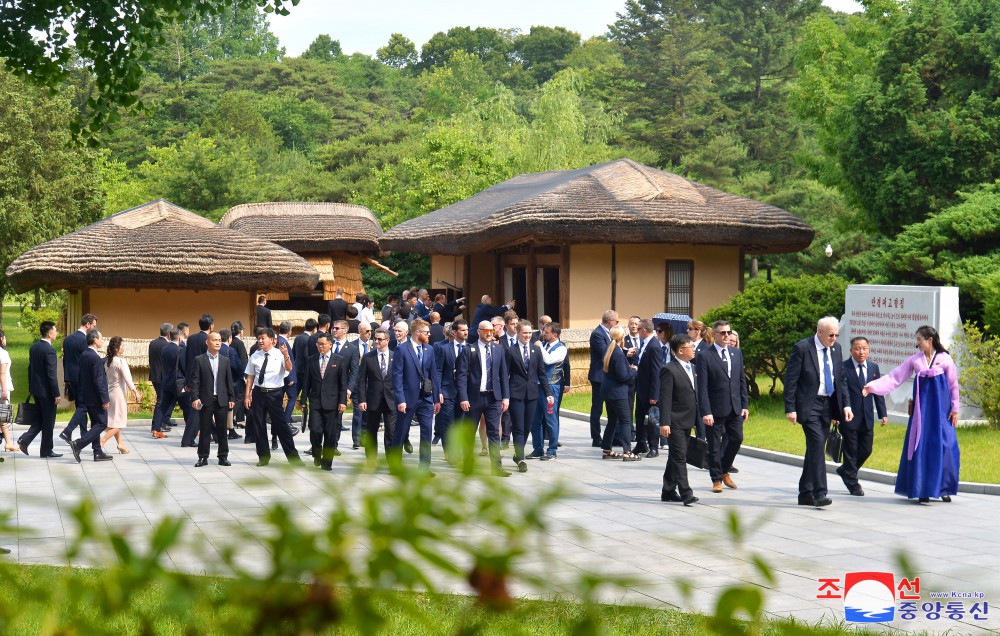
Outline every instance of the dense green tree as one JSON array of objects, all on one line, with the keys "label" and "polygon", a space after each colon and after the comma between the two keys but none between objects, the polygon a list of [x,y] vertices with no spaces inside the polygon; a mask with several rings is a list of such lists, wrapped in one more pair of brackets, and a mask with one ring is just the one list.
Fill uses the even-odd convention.
[{"label": "dense green tree", "polygon": [[513,43],[513,51],[516,57],[520,59],[524,67],[534,78],[537,84],[543,84],[553,77],[555,73],[564,68],[564,58],[580,46],[580,35],[563,27],[532,26],[529,33],[518,36]]},{"label": "dense green tree", "polygon": [[419,60],[417,51],[413,42],[401,34],[397,33],[392,33],[386,46],[379,48],[376,53],[376,59],[388,66],[395,69],[401,69],[415,66]]},{"label": "dense green tree", "polygon": [[62,2],[19,2],[0,11],[0,56],[7,68],[49,88],[56,88],[66,80],[75,66],[81,62],[94,72],[93,95],[88,99],[86,117],[73,122],[73,129],[92,135],[117,118],[118,108],[135,106],[143,73],[141,63],[151,45],[166,43],[164,29],[170,25],[213,15],[225,22],[228,13],[261,6],[266,12],[288,13],[287,6],[297,4],[298,0],[96,0],[81,2],[71,0]]},{"label": "dense green tree", "polygon": [[[44,91],[0,70],[0,164],[0,274],[18,256],[27,249],[101,218],[103,200],[96,152],[71,143],[69,124],[74,114],[67,96],[47,96]],[[6,276],[0,276],[0,301],[11,291]]]},{"label": "dense green tree", "polygon": [[343,53],[340,41],[332,39],[328,34],[319,34],[302,54],[301,58],[316,60],[322,62],[333,62],[339,60]]}]

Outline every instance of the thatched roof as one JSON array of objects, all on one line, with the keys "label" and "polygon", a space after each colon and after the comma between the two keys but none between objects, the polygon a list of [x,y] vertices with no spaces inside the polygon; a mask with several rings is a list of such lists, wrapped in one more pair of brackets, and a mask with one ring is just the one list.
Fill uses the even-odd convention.
[{"label": "thatched roof", "polygon": [[52,289],[121,288],[270,291],[316,287],[319,273],[301,257],[269,241],[239,233],[163,200],[159,200],[118,213],[74,232],[39,245],[25,252],[8,267],[6,274],[13,288],[19,292],[40,287]]},{"label": "thatched roof", "polygon": [[251,235],[265,238],[297,253],[334,251],[378,253],[381,227],[371,211],[363,206],[342,203],[284,202],[242,204],[231,208],[220,221],[221,225]]},{"label": "thatched roof", "polygon": [[459,202],[386,230],[381,242],[382,250],[403,250],[427,254],[465,255],[527,242],[557,244],[652,243],[728,245],[741,246],[756,254],[790,252],[805,248],[813,241],[814,228],[783,209],[733,195],[627,159],[623,159],[581,169],[520,175]]}]

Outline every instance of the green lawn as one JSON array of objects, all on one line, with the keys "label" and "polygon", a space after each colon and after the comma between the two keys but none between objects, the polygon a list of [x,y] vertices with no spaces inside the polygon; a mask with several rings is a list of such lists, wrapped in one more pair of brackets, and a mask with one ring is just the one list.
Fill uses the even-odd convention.
[{"label": "green lawn", "polygon": [[[0,624],[5,635],[32,635],[41,633],[188,634],[314,633],[299,630],[284,616],[323,612],[335,603],[341,611],[337,626],[316,633],[333,634],[416,634],[530,634],[549,635],[602,633],[610,635],[661,634],[701,636],[712,632],[704,616],[675,611],[611,605],[585,606],[568,600],[516,601],[511,611],[492,611],[480,606],[472,596],[398,592],[388,592],[378,595],[359,595],[338,587],[318,598],[303,593],[307,588],[281,581],[268,583],[268,594],[260,595],[259,584],[235,579],[159,575],[153,583],[109,570],[80,569],[46,566],[4,566],[0,571],[6,593],[0,597]],[[765,636],[792,633],[828,635],[872,633],[833,626],[807,628],[799,622],[790,633],[790,622],[770,621],[753,633]],[[588,616],[597,621],[593,631],[579,625]],[[358,608],[367,606],[371,613],[366,619]],[[128,580],[137,585],[121,587]]]},{"label": "green lawn", "polygon": [[[750,418],[744,427],[744,445],[799,455],[804,455],[805,443],[801,430],[787,421],[784,415],[784,404],[781,396],[770,397],[766,395],[751,403]],[[962,426],[957,430],[961,457],[960,479],[964,481],[988,483],[1000,483],[1000,431],[983,426]],[[865,463],[866,467],[895,473],[898,467],[906,425],[889,424],[884,427],[875,427],[872,457]],[[590,393],[565,395],[561,407],[584,413],[589,413],[591,401]]]}]

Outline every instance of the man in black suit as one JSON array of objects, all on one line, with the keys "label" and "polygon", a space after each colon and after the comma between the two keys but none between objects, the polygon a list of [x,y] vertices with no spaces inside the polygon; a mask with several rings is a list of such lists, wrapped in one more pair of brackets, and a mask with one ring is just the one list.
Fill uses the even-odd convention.
[{"label": "man in black suit", "polygon": [[79,358],[79,398],[86,407],[91,426],[90,430],[81,436],[80,440],[70,440],[69,445],[78,464],[81,460],[80,453],[89,443],[94,448],[94,461],[107,461],[113,459],[100,448],[100,439],[107,426],[107,410],[110,402],[106,371],[104,362],[97,352],[103,345],[102,337],[98,329],[90,329],[86,335],[87,347]]},{"label": "man in black suit", "polygon": [[441,407],[435,418],[435,434],[432,443],[443,441],[447,452],[448,433],[452,425],[461,413],[456,400],[457,392],[456,362],[464,350],[468,334],[468,325],[464,320],[459,318],[452,322],[451,327],[452,337],[441,342],[434,346],[434,355],[436,371],[441,389],[440,401]]},{"label": "man in black suit", "polygon": [[317,339],[318,353],[307,360],[303,379],[302,396],[303,408],[308,397],[310,439],[314,464],[327,471],[332,470],[332,461],[336,452],[342,424],[342,415],[345,411],[348,399],[349,365],[346,357],[349,353],[343,355],[332,353],[333,343],[331,336],[326,334]]},{"label": "man in black suit", "polygon": [[843,463],[837,470],[852,496],[864,496],[864,492],[858,481],[858,472],[872,453],[873,434],[876,412],[883,428],[888,420],[884,396],[871,395],[864,397],[861,390],[869,382],[877,379],[881,376],[879,366],[869,359],[869,342],[864,336],[857,336],[851,339],[851,358],[844,361],[844,371],[847,383],[849,401],[852,411],[856,415],[852,421],[840,423],[840,430],[843,440]]},{"label": "man in black suit", "polygon": [[506,312],[514,308],[515,304],[515,300],[510,300],[507,304],[501,305],[496,307],[492,306],[492,300],[491,295],[482,295],[481,302],[474,310],[472,324],[477,325],[484,320],[488,321],[497,316],[501,316]]},{"label": "man in black suit", "polygon": [[638,368],[635,386],[636,386],[634,419],[637,430],[637,442],[632,454],[645,454],[648,459],[658,457],[660,432],[655,426],[647,425],[646,418],[650,409],[658,403],[660,391],[659,387],[660,375],[663,365],[662,346],[655,335],[653,321],[649,318],[640,320],[635,345],[637,352],[633,359]]},{"label": "man in black suit", "polygon": [[352,447],[355,451],[361,447],[361,439],[364,428],[364,414],[360,409],[361,395],[358,390],[358,380],[360,363],[369,352],[375,348],[372,339],[372,329],[370,324],[360,323],[358,329],[358,339],[352,343],[357,357],[352,366],[348,389],[349,401],[352,406],[351,432],[352,440]]},{"label": "man in black suit", "polygon": [[841,348],[836,341],[839,334],[839,320],[829,316],[818,320],[816,334],[795,343],[787,362],[785,380],[785,404],[786,418],[793,424],[800,424],[806,439],[806,448],[799,486],[798,504],[820,507],[829,505],[833,502],[827,496],[827,483],[824,450],[832,418],[847,422],[853,421],[853,410],[849,404],[847,384]]},{"label": "man in black suit", "polygon": [[387,330],[379,328],[374,333],[373,340],[376,347],[364,357],[359,368],[358,377],[359,408],[365,415],[365,433],[363,437],[366,458],[371,465],[377,457],[378,438],[377,434],[380,424],[384,427],[383,443],[385,452],[388,452],[392,437],[395,420],[396,402],[392,384],[391,374],[393,353],[389,351],[388,344],[391,338]]},{"label": "man in black suit", "polygon": [[255,327],[260,326],[273,329],[273,323],[270,309],[266,307],[267,298],[263,295],[259,295],[257,299],[256,316],[256,322]]},{"label": "man in black suit", "polygon": [[610,337],[610,329],[618,324],[618,313],[613,310],[606,310],[602,316],[602,322],[592,332],[589,343],[590,349],[590,364],[588,379],[592,387],[590,419],[590,431],[593,447],[602,447],[602,437],[600,428],[604,404],[601,394],[601,385],[604,379],[603,358],[606,351],[611,342]]},{"label": "man in black suit", "polygon": [[214,433],[218,446],[218,461],[220,466],[231,466],[228,457],[229,451],[227,425],[229,413],[237,402],[230,360],[219,355],[222,345],[221,335],[217,332],[209,333],[206,342],[206,352],[193,359],[188,379],[190,383],[194,410],[200,414],[200,436],[198,446],[198,460],[195,467],[207,466],[210,449],[210,441]]},{"label": "man in black suit", "polygon": [[[634,315],[628,319],[626,335],[624,339],[623,348],[626,353],[628,361],[630,365],[638,365],[638,357],[641,338],[639,332],[639,327],[641,320],[640,316]],[[637,379],[633,379],[629,384],[628,396],[629,412],[629,418],[633,417],[635,412],[636,388]],[[636,429],[641,428],[642,422],[633,419],[632,424],[632,437],[638,441],[639,437],[636,434]]]},{"label": "man in black suit", "polygon": [[163,375],[162,360],[162,351],[169,341],[167,336],[173,328],[172,323],[166,322],[160,326],[160,337],[150,341],[148,346],[149,374],[150,381],[153,386],[156,397],[151,425],[151,431],[154,435],[158,431],[163,432],[163,424],[159,419],[159,405],[163,396],[163,389],[161,381]]},{"label": "man in black suit", "polygon": [[57,358],[53,343],[57,335],[55,322],[45,321],[40,324],[39,329],[41,338],[30,347],[28,370],[29,393],[41,411],[40,420],[32,425],[17,441],[20,450],[27,455],[29,445],[40,432],[42,436],[40,456],[46,458],[53,458],[62,456],[53,452],[53,442],[56,408],[61,400],[57,374]]},{"label": "man in black suit", "polygon": [[430,312],[429,316],[430,328],[430,332],[429,345],[434,346],[440,342],[444,341],[446,338],[444,327],[441,323],[441,315],[437,312]]},{"label": "man in black suit", "polygon": [[177,328],[172,328],[167,335],[167,343],[161,350],[161,384],[162,396],[158,403],[154,419],[160,423],[161,429],[152,433],[153,438],[163,439],[167,437],[162,427],[170,421],[170,417],[178,401],[179,360],[181,352],[178,342],[179,332]]},{"label": "man in black suit", "polygon": [[[315,355],[318,349],[310,350],[309,346],[310,338],[317,331],[318,324],[316,319],[310,318],[306,320],[303,332],[294,338],[292,346],[292,356],[296,372],[296,383],[297,391],[293,401],[298,401],[301,394],[304,377],[306,362],[311,355]],[[305,410],[303,416],[304,422],[308,421]]]},{"label": "man in black suit", "polygon": [[[194,371],[195,367],[194,362],[195,358],[207,352],[207,343],[208,337],[214,326],[214,320],[212,316],[206,313],[199,318],[199,325],[200,331],[187,339],[184,351],[185,391],[189,400],[194,400],[190,376]],[[195,446],[195,438],[201,427],[201,418],[196,409],[190,408],[185,415],[185,426],[182,438],[182,446]]]},{"label": "man in black suit", "polygon": [[527,435],[533,422],[540,388],[548,405],[554,405],[554,399],[547,378],[540,348],[530,344],[532,328],[530,321],[524,320],[518,323],[517,342],[506,350],[508,354],[507,364],[509,375],[509,391],[510,399],[508,412],[511,414],[514,455],[513,459],[520,473],[527,472],[524,449]]},{"label": "man in black suit", "polygon": [[464,472],[471,473],[474,469],[475,456],[472,451],[480,417],[485,416],[492,475],[507,477],[511,474],[502,468],[500,454],[500,426],[501,414],[509,409],[509,373],[507,367],[507,357],[502,347],[493,340],[493,324],[484,320],[478,326],[479,339],[469,345],[456,362],[457,396],[462,411],[466,413],[471,424],[468,429],[471,438],[463,443],[464,456],[462,463]]},{"label": "man in black suit", "polygon": [[[348,341],[347,337],[349,326],[346,320],[335,320],[332,324],[331,333],[332,331],[333,353],[342,356],[347,367],[347,397],[349,404],[352,399],[354,387],[352,383],[356,381],[356,376],[360,360],[360,349],[357,341]],[[335,447],[339,446],[339,433]],[[336,454],[341,454],[338,448]]]},{"label": "man in black suit", "polygon": [[343,297],[345,291],[342,287],[338,287],[335,292],[335,298],[329,301],[327,311],[331,318],[331,322],[346,321],[348,304]]},{"label": "man in black suit", "polygon": [[75,411],[65,429],[58,436],[69,444],[74,429],[79,426],[82,434],[87,431],[87,409],[79,398],[79,357],[87,349],[86,336],[87,332],[97,327],[97,319],[93,314],[87,313],[81,317],[79,329],[65,337],[63,343],[63,359],[64,381],[66,385],[66,398],[75,403]]},{"label": "man in black suit", "polygon": [[689,506],[698,501],[689,484],[687,472],[686,457],[689,436],[699,416],[699,406],[697,384],[694,368],[691,361],[695,358],[695,347],[690,336],[679,334],[671,337],[670,346],[673,356],[670,362],[661,369],[661,378],[659,383],[660,429],[659,433],[669,440],[668,458],[663,477],[661,500],[666,502],[677,501]]},{"label": "man in black suit", "polygon": [[706,427],[708,442],[708,465],[714,493],[721,493],[723,484],[729,488],[737,488],[728,471],[740,449],[743,438],[743,423],[748,417],[748,391],[741,350],[728,346],[731,327],[727,321],[719,320],[714,323],[715,344],[696,356],[696,367],[699,394],[698,399],[701,418]]}]

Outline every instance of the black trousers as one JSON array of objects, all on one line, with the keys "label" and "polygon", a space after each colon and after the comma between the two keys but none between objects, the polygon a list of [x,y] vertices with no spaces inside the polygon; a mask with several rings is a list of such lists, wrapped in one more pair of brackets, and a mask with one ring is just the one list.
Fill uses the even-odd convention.
[{"label": "black trousers", "polygon": [[194,409],[192,405],[192,397],[190,391],[185,391],[178,396],[178,400],[181,406],[185,424],[181,442],[183,446],[185,444],[194,445],[196,436],[200,429],[200,417],[199,412]]},{"label": "black trousers", "polygon": [[370,409],[365,412],[365,431],[362,438],[367,460],[373,461],[377,458],[378,450],[378,426],[383,425],[383,451],[388,453],[394,430],[396,409],[389,403],[383,402],[381,407],[377,409]]},{"label": "black trousers", "polygon": [[843,462],[837,471],[850,491],[858,485],[858,471],[872,454],[873,444],[873,429],[861,424],[856,429],[848,430],[841,423],[840,430],[843,440]]},{"label": "black trousers", "polygon": [[463,446],[465,453],[463,460],[463,468],[466,472],[470,472],[474,469],[475,455],[473,451],[475,444],[475,439],[481,415],[485,417],[490,463],[494,470],[499,470],[501,465],[500,452],[500,432],[502,409],[502,404],[491,392],[470,397],[470,410],[466,414],[467,419],[473,424],[467,428],[469,437]]},{"label": "black trousers", "polygon": [[86,413],[90,422],[90,430],[84,433],[77,442],[78,447],[82,450],[88,444],[92,445],[95,455],[99,452],[102,452],[100,445],[100,439],[107,427],[107,410],[101,405],[85,405]]},{"label": "black trousers", "polygon": [[[251,409],[252,413],[252,424],[258,457],[262,459],[269,459],[271,455],[266,427],[266,418],[270,415],[272,430],[276,432],[278,440],[285,455],[290,460],[298,460],[299,456],[294,444],[292,433],[284,418],[283,400],[284,396],[284,387],[271,391],[266,391],[256,386],[252,391]],[[248,430],[251,425],[248,420]]]},{"label": "black trousers", "polygon": [[38,404],[41,414],[39,423],[32,425],[23,435],[18,438],[18,442],[27,447],[35,438],[40,433],[42,437],[40,452],[40,456],[44,457],[53,452],[54,432],[54,427],[57,407],[54,400],[34,397],[34,401]]},{"label": "black trousers", "polygon": [[159,408],[162,397],[161,383],[156,382],[152,384],[154,391],[155,399],[152,419],[151,422],[151,431],[156,431],[161,430],[160,426],[161,426],[159,418],[160,408]]},{"label": "black trousers", "polygon": [[827,484],[825,458],[825,446],[830,429],[831,413],[831,398],[817,396],[809,412],[804,414],[797,414],[806,440],[806,447],[802,472],[799,483],[799,494],[818,500],[827,497]]},{"label": "black trousers", "polygon": [[513,460],[517,462],[524,459],[524,449],[528,432],[536,412],[538,399],[545,399],[543,393],[539,398],[524,400],[511,398],[507,412],[510,414],[512,423],[512,436],[514,447]]},{"label": "black trousers", "polygon": [[601,443],[602,439],[600,426],[602,413],[604,409],[604,401],[601,395],[601,382],[595,382],[591,381],[592,391],[592,401],[590,415],[590,431],[593,443],[597,444]]},{"label": "black trousers", "polygon": [[614,443],[621,442],[624,452],[630,452],[632,439],[631,418],[628,409],[628,402],[627,398],[607,400],[606,405],[608,413],[608,424],[605,429],[602,440],[602,449],[611,450]]},{"label": "black trousers", "polygon": [[636,447],[637,452],[647,452],[652,449],[658,449],[660,437],[659,427],[648,424],[646,419],[650,409],[654,405],[650,405],[648,398],[641,400],[637,398],[635,404],[635,409]]},{"label": "black trousers", "polygon": [[198,446],[198,457],[208,459],[210,452],[210,447],[213,430],[218,443],[218,451],[217,455],[219,459],[227,459],[229,452],[227,425],[229,409],[225,406],[219,405],[216,400],[209,403],[202,402],[202,409],[198,412],[200,424],[200,436]]},{"label": "black trousers", "polygon": [[706,430],[708,445],[708,455],[707,459],[710,476],[713,482],[722,480],[722,474],[727,473],[740,449],[743,439],[743,421],[741,415],[737,412],[724,417],[715,417],[713,427],[706,426]]},{"label": "black trousers", "polygon": [[[324,466],[330,466],[339,442],[343,416],[338,409],[324,409],[310,400],[309,421],[310,440],[314,462]],[[276,429],[272,423],[272,432]]]},{"label": "black trousers", "polygon": [[682,429],[676,426],[672,426],[668,441],[669,447],[668,456],[663,478],[662,495],[677,491],[682,500],[686,500],[693,496],[693,492],[689,484],[686,459],[688,442],[692,429]]}]

